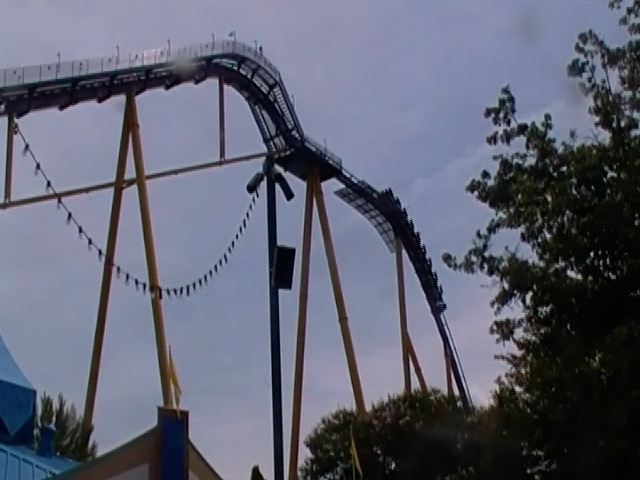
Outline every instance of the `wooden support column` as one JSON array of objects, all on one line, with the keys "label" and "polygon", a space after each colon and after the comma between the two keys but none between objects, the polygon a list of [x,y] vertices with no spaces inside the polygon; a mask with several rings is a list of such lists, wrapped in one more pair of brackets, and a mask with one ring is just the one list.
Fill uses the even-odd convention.
[{"label": "wooden support column", "polygon": [[402,356],[402,365],[404,385],[404,393],[411,393],[411,377],[409,353],[408,342],[409,338],[407,316],[406,300],[404,276],[403,261],[403,246],[400,238],[396,235],[395,242],[395,251],[396,269],[398,296],[399,317],[400,323],[401,352]]},{"label": "wooden support column", "polygon": [[288,480],[298,480],[298,468],[302,398],[305,353],[309,282],[310,257],[312,236],[313,208],[314,196],[313,184],[309,178],[306,185],[302,242],[302,252],[298,306],[298,319],[296,343],[294,375],[290,444],[289,467]]},{"label": "wooden support column", "polygon": [[412,341],[410,336],[408,336],[407,339],[408,353],[414,368],[415,373],[421,390],[425,393],[427,390],[427,386],[423,372],[421,367]]},{"label": "wooden support column", "polygon": [[322,190],[317,172],[311,173],[311,179],[313,183],[314,194],[328,265],[343,343],[357,412],[361,414],[365,412],[365,404],[353,343],[349,326],[345,303],[340,281],[337,260],[332,239],[326,207]]},{"label": "wooden support column", "polygon": [[[160,285],[158,274],[153,236],[147,187],[136,101],[134,93],[128,92],[126,99],[130,125],[133,156],[140,209],[143,236],[149,283],[152,288]],[[150,295],[154,325],[158,363],[164,407],[171,407],[171,390],[169,378],[168,357],[161,300],[161,295]]]},{"label": "wooden support column", "polygon": [[218,96],[219,118],[219,156],[220,160],[224,160],[226,157],[226,137],[225,114],[225,104],[224,85],[224,81],[222,77],[218,77]]},{"label": "wooden support column", "polygon": [[115,256],[118,231],[124,187],[124,181],[130,141],[130,126],[128,116],[128,106],[126,106],[123,117],[118,156],[113,191],[111,210],[104,257],[102,278],[91,361],[83,417],[83,427],[85,435],[89,433],[92,425],[104,338],[113,270],[113,263]]},{"label": "wooden support column", "polygon": [[11,198],[12,182],[12,175],[14,144],[15,135],[16,135],[15,129],[16,127],[14,115],[9,114],[7,118],[6,156],[5,165],[4,194],[4,202],[10,202]]}]

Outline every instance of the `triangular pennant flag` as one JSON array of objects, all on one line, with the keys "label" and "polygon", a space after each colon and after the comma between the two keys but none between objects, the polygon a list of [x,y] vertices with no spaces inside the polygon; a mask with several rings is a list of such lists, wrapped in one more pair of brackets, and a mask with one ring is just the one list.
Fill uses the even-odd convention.
[{"label": "triangular pennant flag", "polygon": [[[360,478],[363,478],[363,474],[358,454],[355,442],[353,433],[353,429],[351,427],[350,432],[350,441],[349,450],[352,458],[352,462],[354,473],[354,475],[357,470]],[[353,479],[355,480],[355,474]]]},{"label": "triangular pennant flag", "polygon": [[168,349],[169,377],[170,383],[172,387],[173,399],[174,406],[177,410],[179,409],[180,401],[182,395],[182,391],[173,360],[171,349],[170,345]]}]

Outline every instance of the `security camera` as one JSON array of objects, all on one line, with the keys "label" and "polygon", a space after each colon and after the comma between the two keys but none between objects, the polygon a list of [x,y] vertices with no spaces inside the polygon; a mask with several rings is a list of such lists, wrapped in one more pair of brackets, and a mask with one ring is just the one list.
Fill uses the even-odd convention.
[{"label": "security camera", "polygon": [[246,186],[246,189],[249,194],[254,194],[258,189],[260,185],[264,178],[264,171],[260,171],[255,173],[249,181]]}]

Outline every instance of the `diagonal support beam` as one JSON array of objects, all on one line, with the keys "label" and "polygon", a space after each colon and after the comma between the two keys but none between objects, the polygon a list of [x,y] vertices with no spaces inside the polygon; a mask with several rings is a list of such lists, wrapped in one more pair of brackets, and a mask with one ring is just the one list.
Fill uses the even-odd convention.
[{"label": "diagonal support beam", "polygon": [[122,204],[125,174],[130,142],[130,129],[127,106],[124,111],[120,141],[113,191],[111,210],[105,250],[101,285],[94,339],[83,417],[83,429],[85,434],[90,433],[92,427],[98,381],[104,338],[113,270],[113,261],[115,257],[117,238]]},{"label": "diagonal support beam", "polygon": [[[64,190],[58,192],[17,199],[0,203],[0,210],[4,210],[65,198],[111,189],[115,186],[115,182],[104,182],[81,187]],[[227,159],[226,161],[218,160],[200,163],[187,166],[163,170],[158,172],[150,173],[146,175],[146,181],[171,177],[205,170],[264,158],[268,154],[264,152],[245,155]],[[136,185],[136,176],[127,178],[123,181],[124,189]]]},{"label": "diagonal support beam", "polygon": [[427,392],[427,386],[425,378],[417,356],[413,343],[410,336],[408,334],[407,341],[408,353],[414,368],[415,373],[418,380],[418,384],[423,392]]},{"label": "diagonal support beam", "polygon": [[[152,227],[145,171],[136,101],[134,93],[130,92],[126,98],[131,134],[132,147],[142,226],[144,246],[150,287],[155,288],[160,285],[159,281]],[[157,354],[163,401],[163,406],[171,408],[171,388],[169,378],[168,355],[160,294],[150,294],[154,326]]]},{"label": "diagonal support beam", "polygon": [[395,254],[399,312],[400,328],[401,346],[404,392],[407,393],[411,392],[411,377],[409,353],[409,346],[408,348],[409,339],[407,315],[405,286],[403,262],[403,255],[404,249],[400,238],[396,235],[395,242]]},{"label": "diagonal support beam", "polygon": [[449,397],[454,398],[455,394],[453,386],[452,370],[451,357],[449,349],[444,345],[444,353],[445,369],[446,383],[447,393]]},{"label": "diagonal support beam", "polygon": [[309,286],[310,254],[311,250],[313,215],[314,189],[313,184],[308,178],[306,186],[302,242],[302,252],[298,308],[298,320],[296,342],[292,410],[288,480],[298,480],[298,467],[300,436],[300,429],[302,405],[302,393],[304,369]]},{"label": "diagonal support beam", "polygon": [[357,412],[361,414],[366,411],[361,382],[358,370],[354,347],[349,325],[345,302],[340,280],[338,266],[329,224],[328,216],[325,202],[317,171],[315,171],[310,174],[311,181],[313,182],[314,194],[328,265],[343,343]]}]

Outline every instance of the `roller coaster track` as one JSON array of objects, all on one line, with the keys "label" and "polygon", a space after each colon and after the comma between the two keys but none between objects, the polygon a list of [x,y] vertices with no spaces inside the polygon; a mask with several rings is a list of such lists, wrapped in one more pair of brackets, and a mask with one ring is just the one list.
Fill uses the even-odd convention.
[{"label": "roller coaster track", "polygon": [[63,110],[81,102],[94,101],[101,103],[113,96],[124,94],[132,90],[138,95],[146,90],[162,88],[167,90],[186,82],[200,83],[212,77],[221,78],[245,98],[267,149],[279,166],[302,181],[313,168],[319,172],[321,181],[337,179],[344,187],[335,193],[371,219],[391,251],[395,248],[388,236],[398,237],[413,267],[425,296],[445,350],[450,358],[452,372],[462,406],[467,412],[472,406],[470,394],[454,341],[444,314],[446,308],[442,289],[425,246],[406,210],[391,189],[379,191],[344,168],[340,158],[305,134],[279,71],[260,51],[235,39],[218,41],[174,49],[156,49],[134,54],[120,55],[29,67],[12,68],[0,71],[0,116],[11,115],[18,118],[35,111],[56,108]]}]

